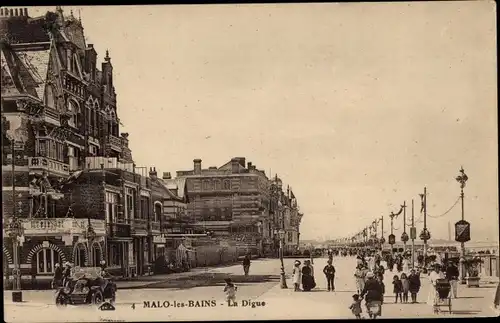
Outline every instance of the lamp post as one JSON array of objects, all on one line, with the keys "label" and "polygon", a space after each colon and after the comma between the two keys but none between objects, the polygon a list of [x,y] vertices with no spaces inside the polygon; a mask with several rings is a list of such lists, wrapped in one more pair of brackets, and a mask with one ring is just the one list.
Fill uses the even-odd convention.
[{"label": "lamp post", "polygon": [[[12,240],[14,269],[12,273],[14,279],[13,283],[12,300],[14,302],[22,302],[21,278],[19,250],[20,241],[24,234],[24,228],[21,219],[17,216],[16,201],[15,162],[16,158],[22,157],[16,155],[16,140],[14,133],[9,139],[11,143],[11,163],[12,185],[12,217],[5,230],[6,235]],[[6,125],[6,130],[10,130],[10,123]],[[23,138],[16,138],[21,139],[20,146],[24,142]],[[23,202],[19,202],[19,206],[21,206]],[[21,207],[18,212],[22,212]]]},{"label": "lamp post", "polygon": [[84,232],[84,237],[86,238],[88,246],[89,260],[89,267],[93,267],[94,265],[92,248],[94,239],[95,239],[96,235],[94,228],[92,227],[90,217],[88,219],[88,224],[87,228]]},{"label": "lamp post", "polygon": [[287,285],[285,275],[283,257],[283,242],[285,235],[285,231],[282,229],[280,229],[278,233],[279,233],[279,251],[281,266],[280,279],[280,283],[281,289],[287,289]]},{"label": "lamp post", "polygon": [[[456,181],[460,183],[461,192],[460,196],[461,200],[461,220],[455,224],[456,228],[456,238],[461,244],[461,255],[460,259],[461,271],[461,275],[460,279],[462,284],[466,284],[465,271],[466,271],[465,264],[465,242],[470,241],[470,224],[464,220],[464,192],[463,190],[466,185],[468,178],[462,166],[460,170],[460,175],[456,177]],[[458,232],[459,228],[461,232]]]}]

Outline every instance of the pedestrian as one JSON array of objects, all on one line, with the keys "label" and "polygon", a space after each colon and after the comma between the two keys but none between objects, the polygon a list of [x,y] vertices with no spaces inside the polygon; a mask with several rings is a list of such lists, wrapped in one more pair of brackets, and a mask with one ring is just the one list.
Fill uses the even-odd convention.
[{"label": "pedestrian", "polygon": [[355,294],[352,296],[353,300],[353,301],[349,308],[353,314],[356,318],[357,319],[361,319],[362,308],[361,305],[361,300],[359,296],[359,294]]},{"label": "pedestrian", "polygon": [[395,303],[399,302],[398,301],[398,297],[401,302],[402,302],[402,296],[403,288],[402,283],[398,276],[399,275],[394,275],[393,280],[393,291],[395,295]]},{"label": "pedestrian", "polygon": [[236,300],[236,295],[237,287],[232,281],[230,278],[225,278],[225,283],[224,292],[226,296],[226,301],[230,301],[235,302]]},{"label": "pedestrian", "polygon": [[53,289],[60,287],[62,285],[63,275],[63,270],[58,262],[57,264],[56,262],[55,267],[54,276],[51,284]]},{"label": "pedestrian", "polygon": [[302,263],[298,260],[296,260],[294,264],[293,272],[292,276],[292,280],[294,285],[294,290],[295,292],[300,291],[301,275],[302,275],[300,266],[301,264]]},{"label": "pedestrian", "polygon": [[302,283],[303,291],[309,291],[315,287],[315,283],[313,275],[313,269],[311,265],[310,264],[310,260],[306,260],[304,261],[304,265],[302,268]]},{"label": "pedestrian", "polygon": [[402,292],[403,300],[401,300],[405,303],[408,303],[409,283],[409,281],[407,276],[406,273],[403,272],[400,279],[402,284]]},{"label": "pedestrian", "polygon": [[65,265],[65,269],[63,271],[63,286],[67,286],[66,285],[68,281],[71,276],[71,264],[68,262],[66,262]]},{"label": "pedestrian", "polygon": [[421,286],[420,275],[416,273],[414,269],[410,269],[410,275],[408,276],[409,286],[409,290],[411,295],[412,303],[417,303],[417,295]]},{"label": "pedestrian", "polygon": [[429,290],[428,301],[427,300],[428,305],[434,306],[436,304],[439,297],[438,293],[436,289],[436,284],[438,279],[444,279],[445,277],[444,273],[441,271],[441,267],[439,264],[435,264],[432,271],[430,272],[429,277],[429,281],[431,285]]},{"label": "pedestrian", "polygon": [[324,267],[323,272],[325,274],[327,282],[327,290],[329,291],[333,291],[335,290],[334,283],[335,272],[335,268],[332,264],[332,260],[329,259],[326,266]]},{"label": "pedestrian", "polygon": [[359,295],[363,291],[365,283],[365,272],[362,265],[360,264],[358,264],[355,271],[354,276],[356,281],[356,285],[358,293]]},{"label": "pedestrian", "polygon": [[405,274],[408,274],[409,272],[409,260],[407,256],[406,255],[403,259],[402,269]]},{"label": "pedestrian", "polygon": [[378,280],[379,283],[381,287],[381,292],[382,294],[381,299],[382,305],[384,301],[385,289],[385,284],[383,282],[383,276],[381,276],[379,275],[377,280]]},{"label": "pedestrian", "polygon": [[454,262],[450,261],[446,269],[446,278],[449,282],[450,283],[452,296],[453,298],[457,298],[458,280],[459,274],[459,270],[457,266],[456,266]]},{"label": "pedestrian", "polygon": [[250,265],[251,263],[249,255],[245,255],[242,265],[243,265],[244,273],[245,276],[248,276],[249,272]]}]

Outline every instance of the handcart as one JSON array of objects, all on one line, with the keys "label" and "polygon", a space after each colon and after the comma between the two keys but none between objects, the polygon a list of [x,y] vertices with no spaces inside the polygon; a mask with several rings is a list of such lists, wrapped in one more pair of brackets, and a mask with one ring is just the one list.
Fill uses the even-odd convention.
[{"label": "handcart", "polygon": [[435,288],[436,290],[436,295],[433,307],[435,313],[441,312],[441,307],[448,307],[449,312],[451,315],[452,311],[451,285],[447,279],[437,279]]}]

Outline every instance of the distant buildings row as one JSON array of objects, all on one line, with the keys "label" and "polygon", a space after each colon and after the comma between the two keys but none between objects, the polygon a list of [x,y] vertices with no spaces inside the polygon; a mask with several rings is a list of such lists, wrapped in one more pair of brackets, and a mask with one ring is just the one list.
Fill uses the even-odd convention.
[{"label": "distant buildings row", "polygon": [[[192,171],[178,171],[174,179],[168,172],[158,176],[155,168],[138,167],[134,164],[126,133],[121,133],[117,109],[117,98],[113,84],[113,68],[108,51],[100,69],[97,68],[97,54],[92,44],[86,44],[81,21],[71,15],[67,18],[59,6],[56,11],[37,18],[29,17],[26,9],[2,9],[0,14],[1,56],[2,158],[2,213],[5,219],[15,215],[22,218],[24,230],[20,258],[22,275],[37,279],[53,275],[55,263],[70,262],[78,266],[98,266],[103,260],[115,275],[126,276],[145,275],[174,268],[216,264],[235,260],[246,253],[261,255],[276,255],[281,231],[286,253],[295,253],[299,244],[301,215],[294,194],[277,176],[271,178],[240,156],[219,167],[202,168],[202,161],[195,158]],[[14,266],[12,242],[3,234],[4,273],[9,274]]]}]

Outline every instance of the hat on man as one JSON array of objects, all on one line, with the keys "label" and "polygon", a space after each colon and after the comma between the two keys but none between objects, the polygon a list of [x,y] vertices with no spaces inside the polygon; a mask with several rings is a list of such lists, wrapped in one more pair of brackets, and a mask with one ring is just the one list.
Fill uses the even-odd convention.
[{"label": "hat on man", "polygon": [[374,276],[373,272],[369,272],[366,274],[366,278],[373,278]]}]

